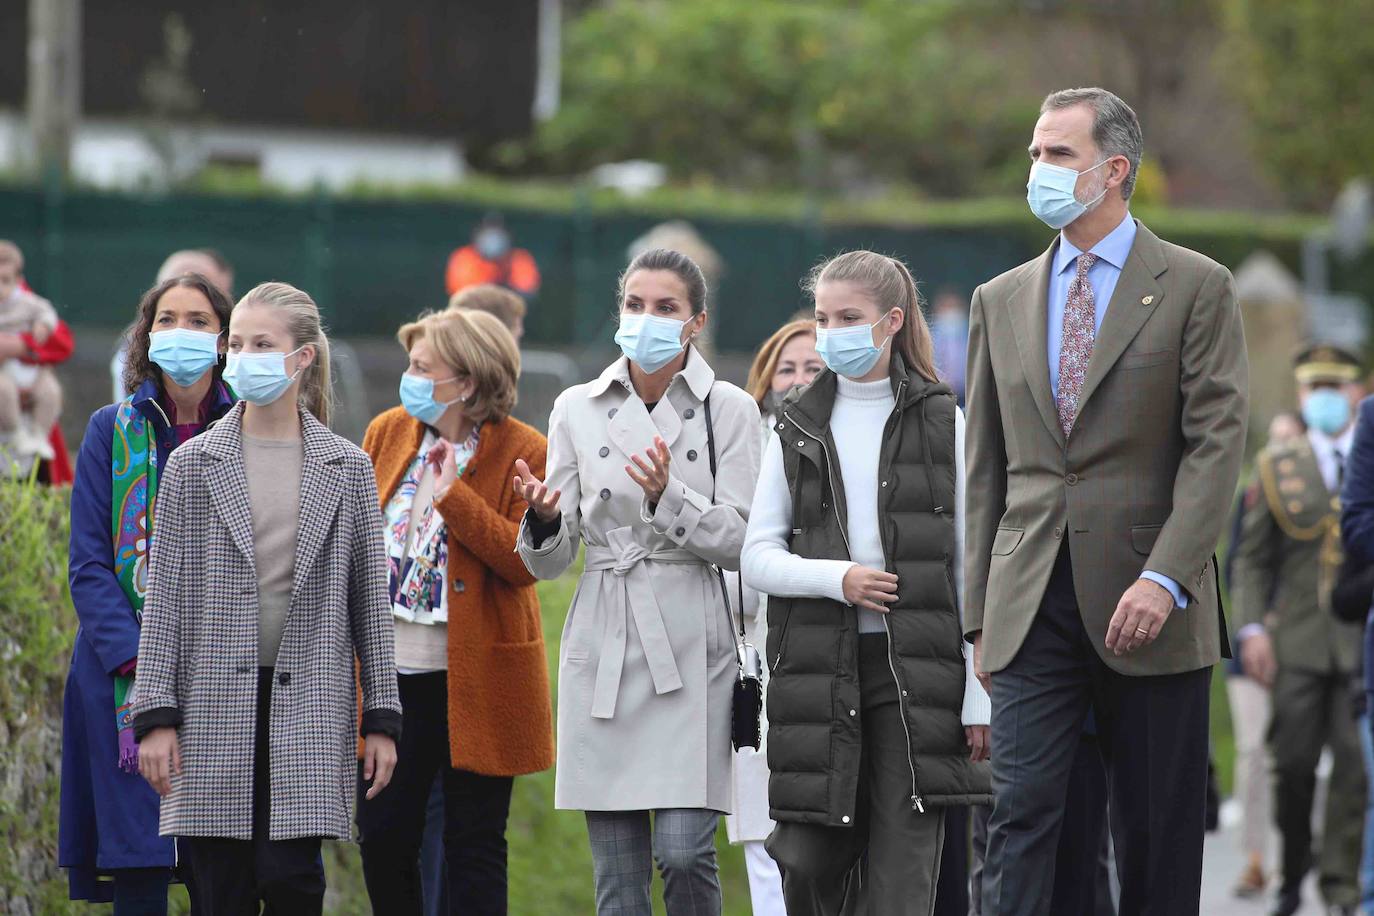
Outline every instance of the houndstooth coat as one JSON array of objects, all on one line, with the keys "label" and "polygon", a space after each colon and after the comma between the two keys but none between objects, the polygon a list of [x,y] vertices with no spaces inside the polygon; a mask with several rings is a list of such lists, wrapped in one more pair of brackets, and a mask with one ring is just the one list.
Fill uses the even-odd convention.
[{"label": "houndstooth coat", "polygon": [[[238,404],[219,423],[172,453],[160,484],[135,687],[134,716],[171,709],[179,712],[182,772],[161,804],[160,834],[251,839],[258,658],[258,608],[252,532],[241,439],[243,404]],[[291,601],[276,664],[270,714],[271,840],[313,837],[350,838],[357,777],[354,655],[360,660],[365,718],[400,716],[381,518],[373,469],[365,454],[302,411],[303,455],[299,529]]]}]

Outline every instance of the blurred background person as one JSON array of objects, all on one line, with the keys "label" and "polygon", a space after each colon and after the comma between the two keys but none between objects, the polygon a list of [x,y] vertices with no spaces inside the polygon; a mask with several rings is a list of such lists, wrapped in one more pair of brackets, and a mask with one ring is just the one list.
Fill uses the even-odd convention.
[{"label": "blurred background person", "polygon": [[47,436],[62,414],[62,390],[52,368],[36,360],[33,348],[42,347],[57,330],[59,319],[51,302],[22,287],[24,260],[18,245],[0,239],[0,455],[25,466],[34,458],[50,461],[57,456]]},{"label": "blurred background person", "polygon": [[130,334],[126,383],[135,393],[92,414],[82,441],[72,493],[69,568],[71,595],[80,623],[72,652],[64,699],[58,863],[68,871],[71,899],[112,902],[119,914],[161,914],[167,911],[167,887],[177,860],[173,838],[159,836],[159,795],[140,776],[130,713],[130,691],[137,671],[141,616],[148,585],[148,555],[153,533],[153,506],[160,476],[172,451],[222,417],[233,404],[233,395],[221,378],[231,303],[215,285],[192,273],[161,282],[142,296]]},{"label": "blurred background person", "polygon": [[533,256],[527,250],[513,246],[512,238],[501,214],[491,213],[484,217],[474,230],[470,244],[457,249],[451,254],[446,271],[446,291],[449,296],[473,286],[484,284],[496,284],[517,293],[528,301],[539,292],[540,274]]},{"label": "blurred background person", "polygon": [[[1245,674],[1238,645],[1231,659],[1226,659],[1224,667],[1236,749],[1232,795],[1239,805],[1241,817],[1238,841],[1246,862],[1234,886],[1234,894],[1242,899],[1261,895],[1268,884],[1268,855],[1272,802],[1272,760],[1266,741],[1270,715],[1270,697],[1268,687]],[[1269,422],[1266,447],[1273,450],[1304,436],[1306,429],[1300,416],[1294,411],[1279,411]],[[1259,481],[1254,479],[1243,491],[1233,511],[1228,543],[1234,547],[1239,540],[1245,515],[1261,497]],[[1228,588],[1234,590],[1235,549],[1228,549],[1224,566]]]},{"label": "blurred background person", "polygon": [[1362,755],[1349,704],[1349,685],[1358,663],[1360,627],[1338,621],[1330,612],[1332,591],[1343,559],[1339,520],[1339,495],[1353,440],[1354,410],[1363,394],[1360,362],[1355,355],[1338,346],[1321,344],[1304,348],[1296,358],[1295,374],[1306,436],[1263,449],[1255,460],[1260,493],[1246,512],[1235,551],[1233,603],[1244,674],[1272,692],[1268,739],[1274,762],[1274,811],[1281,838],[1280,884],[1272,914],[1292,916],[1301,908],[1301,884],[1313,864],[1312,822],[1318,761],[1325,747],[1333,757],[1317,867],[1321,897],[1333,912],[1350,915],[1359,904],[1358,872],[1363,832],[1363,800],[1367,797]]},{"label": "blurred background person", "polygon": [[[181,250],[174,252],[166,258],[156,274],[155,283],[187,274],[196,274],[202,276],[223,293],[226,298],[233,302],[234,270],[229,261],[215,248]],[[131,326],[120,335],[110,365],[113,396],[116,402],[131,393],[124,388],[126,353]]]},{"label": "blurred background person", "polygon": [[518,346],[524,334],[524,320],[527,313],[527,304],[524,298],[499,285],[485,283],[464,288],[451,295],[448,306],[449,311],[468,309],[485,312],[493,315],[508,329]]},{"label": "blurred background person", "polygon": [[963,407],[965,396],[965,377],[968,341],[968,301],[959,291],[951,287],[944,287],[935,297],[932,304],[930,326],[934,349],[937,370],[942,381],[949,385],[955,394],[959,405]]},{"label": "blurred background person", "polygon": [[512,548],[526,507],[509,485],[519,460],[538,475],[544,471],[546,442],[542,434],[508,416],[517,398],[519,356],[513,337],[495,316],[474,310],[450,310],[403,325],[397,335],[410,360],[400,386],[401,404],[372,421],[363,443],[376,468],[387,543],[389,591],[395,627],[397,668],[403,718],[396,773],[388,791],[359,805],[364,874],[375,911],[417,915],[422,912],[419,855],[427,805],[437,773],[442,784],[443,838],[452,913],[504,914],[507,908],[506,831],[514,776],[545,770],[553,763],[552,715],[545,653],[535,581]]},{"label": "blurred background person", "polygon": [[[726,817],[727,836],[732,843],[743,844],[751,895],[752,910],[755,916],[786,916],[779,868],[763,846],[775,823],[769,818],[767,748],[767,714],[762,715],[762,742],[760,748],[742,748],[735,752],[732,785],[732,813]],[[757,402],[761,414],[760,438],[765,445],[779,416],[782,397],[794,387],[809,385],[824,365],[815,347],[815,320],[808,318],[791,320],[776,331],[760,346],[751,365],[745,389]],[[736,592],[737,571],[726,576],[731,595],[743,594],[747,615],[747,640],[762,653],[766,643],[766,598],[748,587]]]}]

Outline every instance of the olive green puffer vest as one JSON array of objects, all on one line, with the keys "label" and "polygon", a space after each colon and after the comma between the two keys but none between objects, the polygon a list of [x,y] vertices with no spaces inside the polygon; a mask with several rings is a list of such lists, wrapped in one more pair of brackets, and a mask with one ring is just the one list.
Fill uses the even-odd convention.
[{"label": "olive green puffer vest", "polygon": [[[885,429],[879,465],[879,517],[887,569],[899,577],[898,598],[885,618],[890,637],[889,656],[902,696],[912,780],[911,807],[920,813],[937,806],[990,803],[988,765],[970,763],[961,718],[965,681],[963,641],[955,600],[955,401],[948,387],[908,375],[900,356],[894,355],[891,372],[896,405]],[[862,718],[848,711],[860,708],[857,610],[826,598],[768,598],[768,746],[770,814],[775,820],[845,826],[854,812],[862,743]],[[836,376],[825,370],[808,388],[789,394],[774,430],[780,436],[793,510],[792,553],[812,559],[849,559],[844,490],[829,421],[836,394]]]}]

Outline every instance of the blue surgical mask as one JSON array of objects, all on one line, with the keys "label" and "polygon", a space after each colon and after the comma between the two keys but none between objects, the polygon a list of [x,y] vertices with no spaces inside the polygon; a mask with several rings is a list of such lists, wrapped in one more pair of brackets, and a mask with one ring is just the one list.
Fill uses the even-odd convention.
[{"label": "blue surgical mask", "polygon": [[837,374],[850,378],[860,378],[872,370],[889,338],[880,345],[873,345],[872,330],[889,319],[886,315],[871,325],[841,328],[837,329],[817,328],[816,348],[819,355],[829,368]]},{"label": "blue surgical mask", "polygon": [[1080,202],[1074,194],[1078,177],[1094,170],[1110,160],[1104,160],[1096,165],[1079,172],[1069,168],[1039,161],[1032,164],[1027,187],[1027,201],[1034,215],[1053,229],[1059,230],[1072,223],[1104,197],[1107,189],[1087,204]]},{"label": "blue surgical mask", "polygon": [[449,406],[460,402],[465,399],[460,398],[447,402],[438,402],[434,396],[434,389],[436,384],[453,381],[453,378],[438,381],[417,375],[407,373],[402,376],[399,388],[401,402],[405,410],[413,417],[423,423],[432,426],[440,419]]},{"label": "blue surgical mask", "polygon": [[1304,401],[1302,408],[1302,416],[1308,426],[1328,436],[1335,436],[1344,430],[1350,420],[1351,411],[1349,401],[1337,389],[1321,388],[1311,392]]},{"label": "blue surgical mask", "polygon": [[173,382],[182,387],[190,387],[218,362],[219,355],[218,346],[219,334],[182,328],[175,328],[150,333],[148,358],[160,368]]},{"label": "blue surgical mask", "polygon": [[497,260],[505,256],[510,251],[510,237],[503,231],[494,229],[482,230],[477,234],[474,244],[479,254],[487,260]]},{"label": "blue surgical mask", "polygon": [[683,350],[682,332],[685,322],[657,316],[639,314],[635,315],[622,315],[615,339],[625,356],[646,372],[652,374],[665,366]]},{"label": "blue surgical mask", "polygon": [[257,406],[267,406],[280,398],[300,374],[300,368],[289,377],[285,370],[285,358],[298,353],[303,347],[287,353],[276,352],[254,354],[228,353],[226,368],[223,375],[225,380],[242,399]]}]

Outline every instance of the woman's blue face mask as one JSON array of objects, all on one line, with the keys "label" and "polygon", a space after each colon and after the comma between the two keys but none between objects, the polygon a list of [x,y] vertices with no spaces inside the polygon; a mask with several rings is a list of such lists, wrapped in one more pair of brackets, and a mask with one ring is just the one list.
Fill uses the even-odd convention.
[{"label": "woman's blue face mask", "polygon": [[219,334],[183,328],[173,328],[151,332],[149,339],[148,359],[161,369],[166,376],[179,386],[186,388],[194,384],[219,361]]}]

